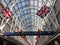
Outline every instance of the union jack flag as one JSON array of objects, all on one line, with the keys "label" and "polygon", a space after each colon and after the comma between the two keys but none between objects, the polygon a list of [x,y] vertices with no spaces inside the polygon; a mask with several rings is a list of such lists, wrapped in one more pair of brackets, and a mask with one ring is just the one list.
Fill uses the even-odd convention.
[{"label": "union jack flag", "polygon": [[9,10],[11,9],[7,9],[7,8],[3,10],[2,9],[3,16],[7,17],[7,18],[11,17],[12,13],[13,12]]},{"label": "union jack flag", "polygon": [[41,8],[39,11],[38,10],[36,14],[42,18],[44,18],[50,11],[50,7],[49,7],[45,5],[42,7]]}]

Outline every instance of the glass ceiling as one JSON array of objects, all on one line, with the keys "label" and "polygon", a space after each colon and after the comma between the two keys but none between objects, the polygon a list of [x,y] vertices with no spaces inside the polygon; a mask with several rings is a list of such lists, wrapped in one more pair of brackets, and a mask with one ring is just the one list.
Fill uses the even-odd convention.
[{"label": "glass ceiling", "polygon": [[[42,2],[43,0],[20,0],[18,1],[18,0],[1,0],[3,4],[5,7],[9,7],[13,13],[14,15],[13,16],[15,21],[16,20],[17,22],[20,22],[21,21],[21,24],[20,25],[21,25],[21,28],[23,28],[24,30],[36,30],[37,28],[42,28],[42,24],[41,23],[42,23],[42,19],[39,16],[36,15],[36,13],[40,9],[41,6],[43,6]],[[51,5],[50,1],[51,2],[51,0],[48,0],[46,1],[46,0],[43,1],[48,4],[47,5]],[[19,21],[19,20],[21,20]],[[47,1],[48,1],[48,2]],[[49,3],[50,3],[50,4]]]},{"label": "glass ceiling", "polygon": [[[42,29],[42,19],[37,15],[36,14],[37,11],[43,6],[42,1],[43,1],[49,6],[51,6],[53,2],[52,0],[1,0],[3,5],[5,6],[3,7],[9,7],[13,13],[13,17],[12,15],[14,21],[15,20],[18,24],[19,28],[23,28],[24,31],[28,30],[29,31],[33,30],[32,31],[39,29],[37,28],[40,28]],[[31,38],[32,38],[32,37],[31,36]]]}]

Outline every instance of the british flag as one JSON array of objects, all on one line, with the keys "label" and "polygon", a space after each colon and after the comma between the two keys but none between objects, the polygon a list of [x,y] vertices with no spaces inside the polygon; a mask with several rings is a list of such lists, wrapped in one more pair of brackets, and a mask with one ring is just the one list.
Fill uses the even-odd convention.
[{"label": "british flag", "polygon": [[9,10],[11,9],[7,9],[7,8],[3,10],[2,9],[3,16],[7,17],[7,18],[11,17],[12,13],[13,12]]},{"label": "british flag", "polygon": [[41,8],[36,14],[42,18],[44,18],[50,11],[50,7],[49,7],[45,5],[41,7]]}]

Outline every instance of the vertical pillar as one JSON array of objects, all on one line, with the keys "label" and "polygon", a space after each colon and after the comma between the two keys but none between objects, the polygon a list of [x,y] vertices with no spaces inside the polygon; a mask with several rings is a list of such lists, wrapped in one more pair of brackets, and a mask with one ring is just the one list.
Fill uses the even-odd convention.
[{"label": "vertical pillar", "polygon": [[58,41],[55,41],[55,45],[60,45]]},{"label": "vertical pillar", "polygon": [[3,45],[6,45],[7,43],[7,41],[3,41]]}]

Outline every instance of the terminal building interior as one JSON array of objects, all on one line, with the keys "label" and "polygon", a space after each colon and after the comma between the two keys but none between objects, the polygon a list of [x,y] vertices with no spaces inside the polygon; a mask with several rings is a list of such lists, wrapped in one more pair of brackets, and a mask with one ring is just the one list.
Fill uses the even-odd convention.
[{"label": "terminal building interior", "polygon": [[[60,17],[59,19],[60,15],[60,0],[0,0],[0,45],[60,45]],[[57,32],[53,35],[42,35],[36,36],[38,35],[34,36],[3,36],[3,33],[6,32],[22,32],[23,31],[52,31]]]}]

